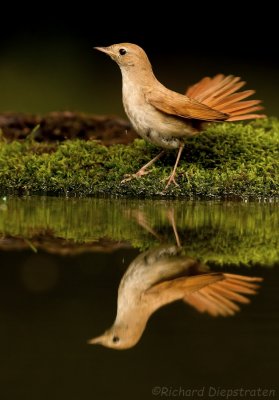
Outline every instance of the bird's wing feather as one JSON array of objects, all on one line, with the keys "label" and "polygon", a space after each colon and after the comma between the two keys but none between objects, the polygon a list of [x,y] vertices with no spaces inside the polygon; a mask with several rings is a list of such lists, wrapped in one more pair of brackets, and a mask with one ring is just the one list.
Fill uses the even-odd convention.
[{"label": "bird's wing feather", "polygon": [[172,91],[165,88],[162,90],[158,89],[148,92],[145,96],[147,102],[157,109],[167,114],[178,116],[183,118],[194,119],[209,121],[220,121],[228,119],[228,115],[222,112],[211,108],[205,104],[203,104],[195,99],[192,99],[186,96]]},{"label": "bird's wing feather", "polygon": [[223,279],[222,273],[211,273],[209,274],[204,274],[193,276],[185,276],[170,280],[166,280],[152,286],[145,291],[145,296],[162,296],[169,301],[163,302],[165,303],[184,298],[184,294],[195,292],[206,286]]}]

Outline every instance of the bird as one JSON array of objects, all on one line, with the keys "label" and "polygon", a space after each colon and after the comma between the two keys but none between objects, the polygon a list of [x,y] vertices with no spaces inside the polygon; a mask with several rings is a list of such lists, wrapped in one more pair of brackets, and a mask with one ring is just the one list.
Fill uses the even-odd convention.
[{"label": "bird", "polygon": [[258,287],[257,283],[263,280],[259,277],[251,277],[220,272],[210,272],[208,267],[195,259],[184,255],[181,247],[171,244],[164,244],[148,250],[137,256],[131,263],[122,278],[119,286],[116,318],[111,328],[106,331],[101,335],[88,341],[89,344],[99,344],[112,349],[121,350],[127,349],[136,345],[140,339],[151,316],[156,310],[165,305],[175,301],[180,300],[192,306],[201,313],[205,312],[213,316],[232,316],[241,308],[235,303],[250,303],[247,294],[255,294]]},{"label": "bird", "polygon": [[178,149],[176,161],[172,172],[168,178],[165,190],[171,183],[178,186],[175,179],[176,171],[184,147],[186,138],[196,135],[204,129],[205,123],[225,121],[240,121],[265,117],[265,115],[255,113],[263,108],[259,99],[242,101],[256,92],[253,90],[239,91],[246,83],[239,78],[232,75],[226,76],[219,74],[211,78],[205,77],[195,84],[187,89],[185,94],[178,93],[167,88],[157,80],[153,72],[151,64],[146,53],[140,46],[130,43],[119,43],[104,47],[93,47],[109,56],[119,65],[122,75],[122,96],[124,109],[135,131],[145,140],[163,149],[159,154],[139,169],[136,173],[128,175],[122,182],[126,182],[133,178],[138,178],[150,172],[149,167],[164,154],[165,150]]}]

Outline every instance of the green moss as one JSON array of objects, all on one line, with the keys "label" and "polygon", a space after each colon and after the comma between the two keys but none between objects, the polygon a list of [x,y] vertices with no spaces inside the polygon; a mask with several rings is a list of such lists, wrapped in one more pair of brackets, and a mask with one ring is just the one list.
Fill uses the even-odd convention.
[{"label": "green moss", "polygon": [[165,243],[175,243],[175,238],[171,222],[170,213],[176,223],[177,230],[185,253],[190,256],[199,260],[220,265],[232,264],[248,266],[258,264],[265,266],[272,266],[279,258],[279,205],[275,202],[268,203],[220,202],[205,202],[149,200],[103,199],[87,198],[77,199],[34,196],[25,198],[9,197],[0,201],[0,235],[5,245],[5,238],[22,238],[32,248],[33,243],[43,247],[44,237],[48,239],[50,234],[54,238],[67,240],[79,244],[89,244],[84,251],[89,251],[91,242],[94,249],[94,243],[101,239],[108,239],[121,243],[130,243],[133,247],[143,250]]},{"label": "green moss", "polygon": [[8,143],[3,139],[0,143],[0,190],[3,194],[10,193],[45,193],[83,196],[96,195],[146,197],[159,196],[195,196],[209,198],[216,198],[229,196],[242,198],[253,197],[275,197],[279,195],[279,120],[270,118],[251,122],[247,124],[234,123],[211,124],[205,132],[187,141],[177,172],[177,181],[180,187],[170,186],[166,192],[162,192],[175,161],[176,153],[172,152],[158,161],[147,176],[121,184],[124,175],[135,172],[145,163],[157,154],[159,150],[139,138],[129,145],[115,145],[107,148],[94,141],[71,140],[56,144],[36,143],[31,137],[21,142],[15,141]]}]

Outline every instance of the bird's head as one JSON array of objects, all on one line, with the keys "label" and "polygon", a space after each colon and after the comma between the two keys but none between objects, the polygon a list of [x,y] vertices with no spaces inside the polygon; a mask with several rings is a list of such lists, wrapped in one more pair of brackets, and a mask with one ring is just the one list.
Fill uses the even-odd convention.
[{"label": "bird's head", "polygon": [[151,65],[145,52],[142,48],[134,44],[128,43],[120,43],[118,44],[114,44],[110,46],[106,47],[94,47],[95,49],[105,53],[111,57],[119,66],[120,68],[135,67],[147,68],[151,69]]},{"label": "bird's head", "polygon": [[114,349],[119,350],[127,349],[133,347],[139,340],[143,332],[144,328],[138,329],[131,329],[126,325],[113,325],[112,327],[99,336],[89,340],[87,344],[99,344],[106,347]]}]

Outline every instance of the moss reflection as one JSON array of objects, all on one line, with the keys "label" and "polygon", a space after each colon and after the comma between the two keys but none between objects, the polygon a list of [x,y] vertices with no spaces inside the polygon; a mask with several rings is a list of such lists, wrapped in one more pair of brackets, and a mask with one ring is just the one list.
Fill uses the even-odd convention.
[{"label": "moss reflection", "polygon": [[68,199],[49,197],[32,197],[22,198],[3,198],[0,203],[0,218],[1,248],[24,248],[43,249],[53,252],[64,252],[104,250],[111,251],[120,247],[132,246],[143,251],[155,245],[175,240],[169,216],[170,211],[176,220],[176,228],[188,256],[195,258],[198,253],[201,262],[210,262],[220,264],[242,264],[249,265],[257,263],[264,265],[272,265],[279,257],[279,235],[278,231],[279,219],[278,204],[243,203],[195,202],[171,201],[138,201],[84,198],[78,200],[73,198]]}]

